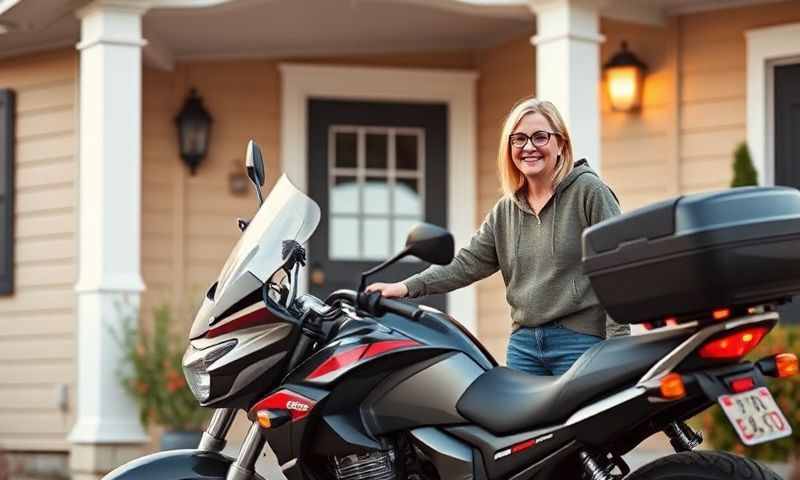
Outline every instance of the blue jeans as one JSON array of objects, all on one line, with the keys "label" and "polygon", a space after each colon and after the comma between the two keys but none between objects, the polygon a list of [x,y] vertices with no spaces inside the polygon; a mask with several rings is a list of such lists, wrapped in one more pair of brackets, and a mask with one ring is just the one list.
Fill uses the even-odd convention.
[{"label": "blue jeans", "polygon": [[545,325],[538,327],[522,327],[513,332],[510,338],[507,353],[507,364],[510,368],[541,376],[561,375],[567,371],[583,353],[602,339],[596,336],[575,332],[559,325]]}]

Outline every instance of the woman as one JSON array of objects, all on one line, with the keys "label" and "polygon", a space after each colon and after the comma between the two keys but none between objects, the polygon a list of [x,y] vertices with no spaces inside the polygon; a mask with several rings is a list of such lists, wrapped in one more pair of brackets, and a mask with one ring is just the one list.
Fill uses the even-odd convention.
[{"label": "woman", "polygon": [[384,297],[415,297],[447,292],[463,287],[500,270],[506,286],[506,298],[511,307],[513,330],[508,347],[507,362],[509,367],[538,375],[561,375],[589,348],[606,337],[606,316],[581,269],[581,234],[584,228],[621,213],[614,195],[583,159],[574,163],[570,136],[562,118],[552,103],[528,97],[519,102],[507,116],[502,131],[498,155],[498,168],[504,196],[498,201],[473,237],[468,247],[461,249],[450,265],[432,267],[399,283],[376,283],[369,286],[368,291],[380,291]]}]

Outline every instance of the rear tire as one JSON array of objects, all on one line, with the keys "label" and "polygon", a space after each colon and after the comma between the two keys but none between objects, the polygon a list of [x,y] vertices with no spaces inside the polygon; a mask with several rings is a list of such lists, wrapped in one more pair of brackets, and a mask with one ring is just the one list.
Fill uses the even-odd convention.
[{"label": "rear tire", "polygon": [[684,452],[667,456],[654,461],[642,467],[626,478],[626,480],[745,480],[782,480],[776,473],[755,461],[726,452],[705,451],[701,452]]}]

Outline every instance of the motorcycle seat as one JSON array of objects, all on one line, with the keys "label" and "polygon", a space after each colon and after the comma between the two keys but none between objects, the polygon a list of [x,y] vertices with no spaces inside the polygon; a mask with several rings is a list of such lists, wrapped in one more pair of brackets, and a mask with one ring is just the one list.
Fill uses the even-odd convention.
[{"label": "motorcycle seat", "polygon": [[639,335],[610,338],[593,346],[582,355],[569,370],[561,376],[537,376],[503,367],[495,367],[482,374],[469,386],[457,403],[457,410],[465,418],[497,435],[506,435],[561,423],[581,407],[596,399],[603,398],[636,381],[660,359],[691,335],[694,331],[685,329],[669,329],[662,332]]}]

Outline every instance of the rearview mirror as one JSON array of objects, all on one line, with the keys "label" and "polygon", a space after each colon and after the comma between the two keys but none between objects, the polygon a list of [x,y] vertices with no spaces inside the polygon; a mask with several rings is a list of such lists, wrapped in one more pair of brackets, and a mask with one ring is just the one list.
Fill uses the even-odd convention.
[{"label": "rearview mirror", "polygon": [[375,267],[361,274],[361,280],[358,291],[363,292],[366,286],[366,279],[376,273],[395,263],[402,258],[411,254],[428,263],[443,265],[449,264],[454,258],[454,238],[447,230],[432,224],[420,223],[413,228],[407,236],[405,248],[394,256]]},{"label": "rearview mirror", "polygon": [[264,185],[265,177],[264,164],[260,147],[251,139],[248,143],[246,151],[246,157],[245,161],[247,174],[249,178],[255,187],[259,202],[259,206],[263,201],[263,199],[260,187]]},{"label": "rearview mirror", "polygon": [[424,261],[435,264],[442,265],[447,265],[453,260],[454,254],[454,239],[451,233],[444,229],[438,226],[425,223],[417,224],[409,233],[406,242],[406,252],[419,258]]}]

